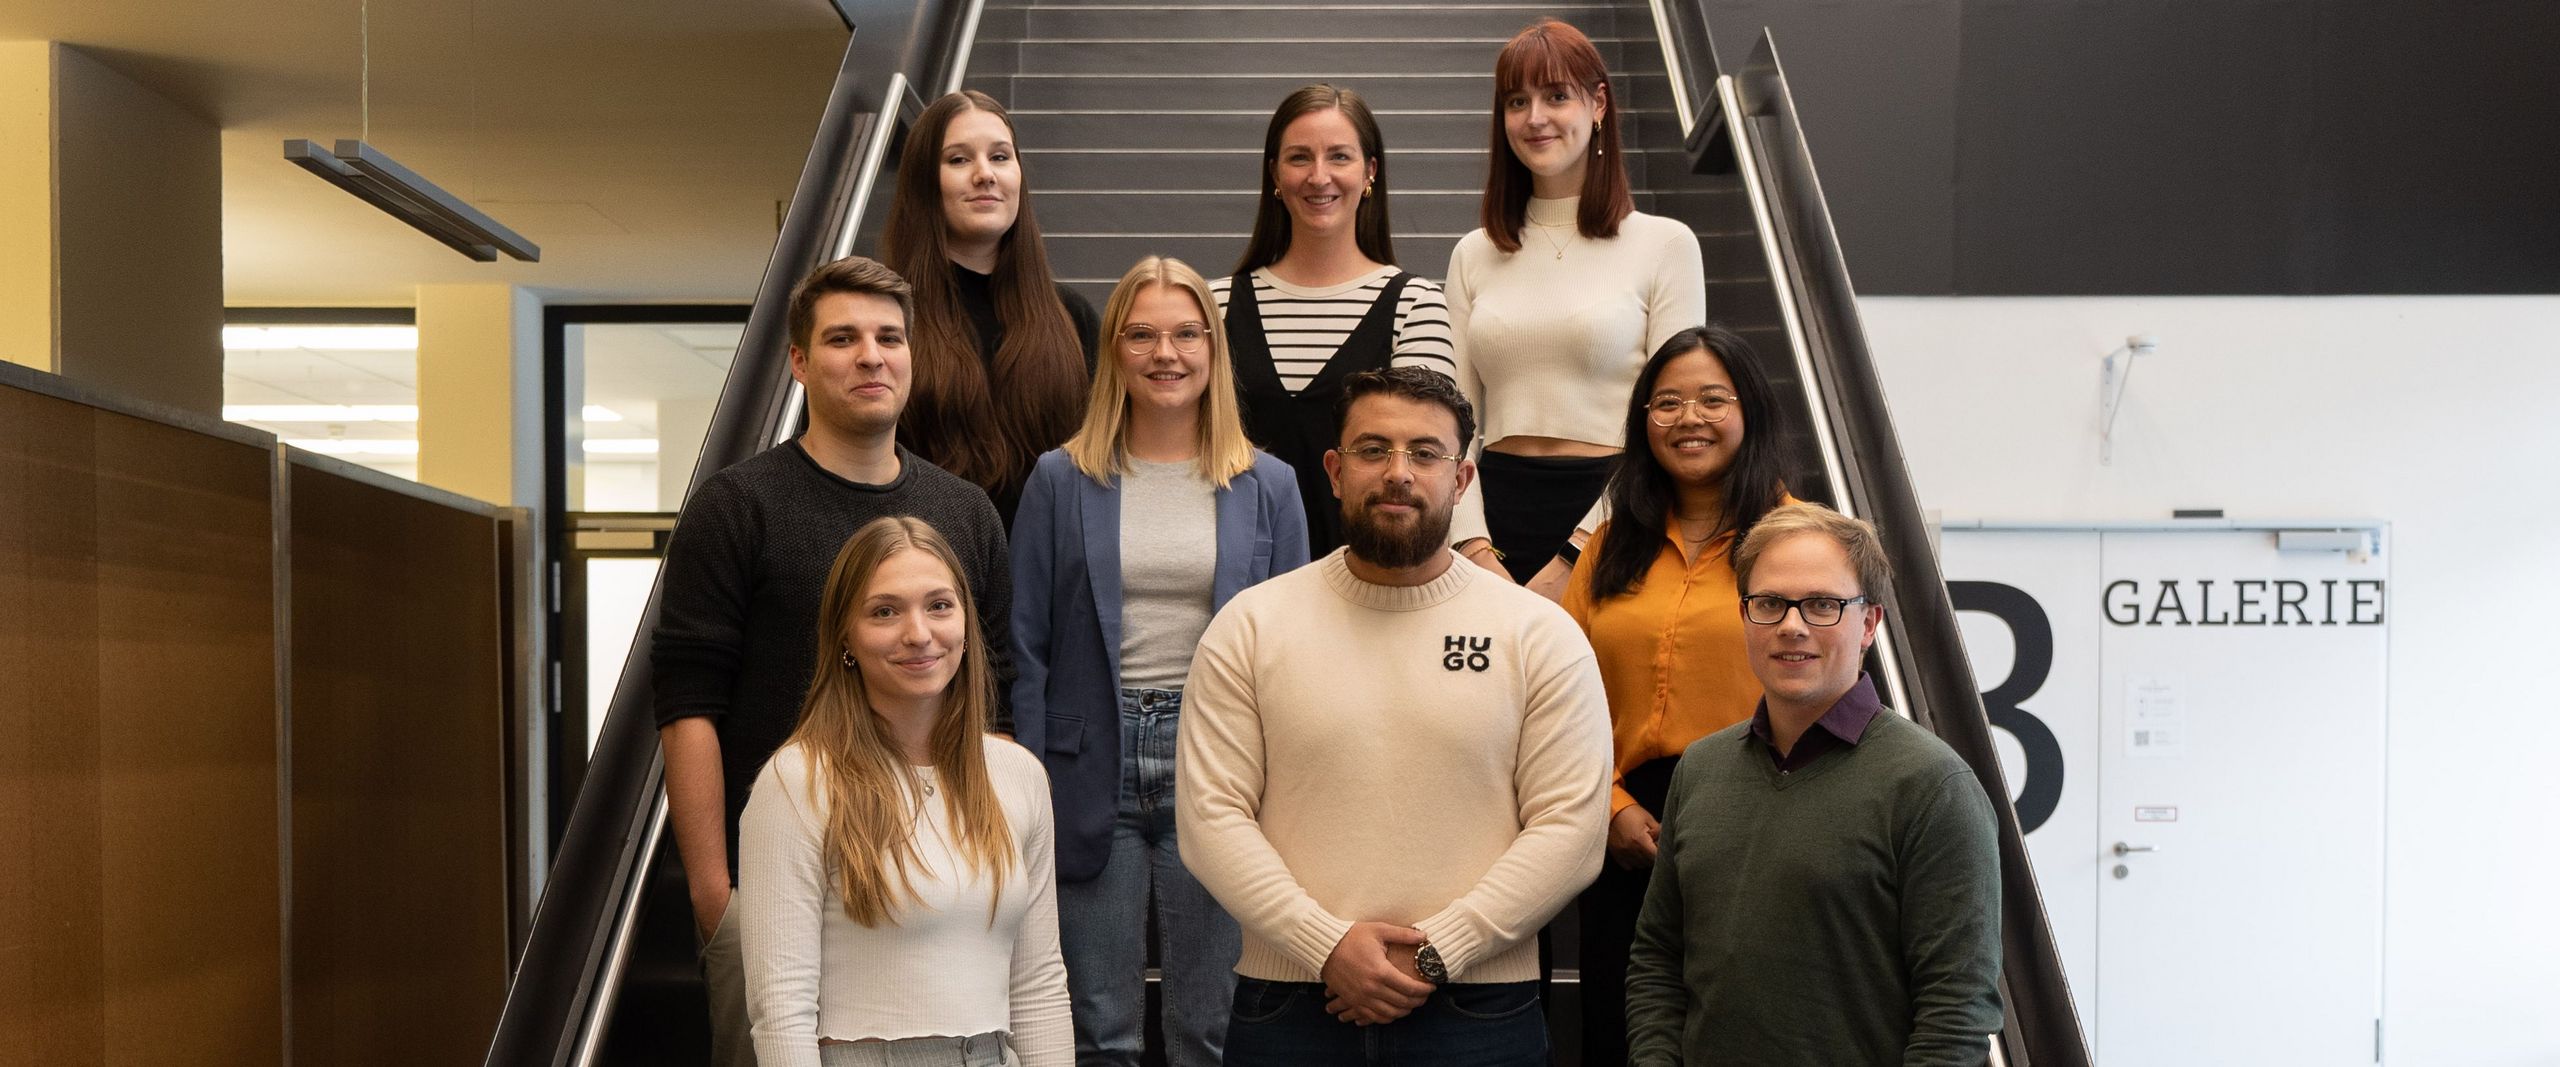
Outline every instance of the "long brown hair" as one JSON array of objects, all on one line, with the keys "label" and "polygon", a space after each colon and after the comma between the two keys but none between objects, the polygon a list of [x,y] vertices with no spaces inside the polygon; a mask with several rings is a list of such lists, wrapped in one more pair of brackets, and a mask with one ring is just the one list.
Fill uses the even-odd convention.
[{"label": "long brown hair", "polygon": [[1275,186],[1273,175],[1286,128],[1301,116],[1328,108],[1340,112],[1355,130],[1364,158],[1376,166],[1375,176],[1364,191],[1355,222],[1355,238],[1362,255],[1381,264],[1394,265],[1388,207],[1388,169],[1380,128],[1364,99],[1355,91],[1326,84],[1312,84],[1293,91],[1276,109],[1267,126],[1258,186],[1262,190],[1251,236],[1234,273],[1241,274],[1272,264],[1287,254],[1293,234],[1291,217]]},{"label": "long brown hair", "polygon": [[894,921],[899,904],[916,898],[912,872],[923,863],[913,838],[926,790],[882,718],[872,710],[861,671],[845,664],[851,624],[872,578],[887,559],[902,551],[926,551],[949,569],[967,623],[959,668],[930,734],[929,748],[956,851],[976,871],[988,875],[998,895],[1018,862],[1018,849],[990,776],[983,745],[996,685],[984,651],[988,648],[964,567],[949,543],[924,520],[892,515],[871,521],[850,538],[836,556],[823,593],[817,633],[817,661],[797,726],[786,743],[799,745],[808,763],[810,804],[825,798],[824,854],[848,917],[866,928]]},{"label": "long brown hair", "polygon": [[1039,454],[1059,444],[1074,431],[1087,384],[1081,340],[1058,293],[1032,207],[1028,172],[1023,173],[1014,224],[999,242],[991,287],[1004,336],[992,362],[992,376],[1006,385],[994,390],[974,325],[962,307],[947,248],[948,225],[940,185],[940,159],[947,128],[956,115],[973,110],[988,112],[1013,130],[1009,115],[995,99],[973,89],[945,95],[926,108],[907,137],[897,173],[897,188],[883,236],[883,256],[915,289],[915,313],[909,327],[914,372],[910,396],[900,420],[901,439],[934,463],[1001,497],[1019,487]]},{"label": "long brown hair", "polygon": [[1592,136],[1593,157],[1587,160],[1576,225],[1581,236],[1600,240],[1616,236],[1620,222],[1634,210],[1618,132],[1624,115],[1608,88],[1605,61],[1587,36],[1571,25],[1552,18],[1541,18],[1513,37],[1496,58],[1488,179],[1480,209],[1480,224],[1498,249],[1515,253],[1521,246],[1519,233],[1534,185],[1533,176],[1512,151],[1507,137],[1504,101],[1513,92],[1553,84],[1572,85],[1606,108]]},{"label": "long brown hair", "polygon": [[1222,315],[1205,279],[1182,259],[1149,255],[1138,262],[1117,284],[1108,302],[1101,328],[1105,343],[1079,432],[1062,447],[1081,472],[1107,486],[1127,469],[1128,385],[1118,352],[1119,334],[1126,328],[1139,293],[1159,285],[1190,294],[1200,307],[1210,346],[1207,381],[1199,401],[1197,469],[1202,477],[1221,489],[1254,464],[1255,449],[1245,433]]}]

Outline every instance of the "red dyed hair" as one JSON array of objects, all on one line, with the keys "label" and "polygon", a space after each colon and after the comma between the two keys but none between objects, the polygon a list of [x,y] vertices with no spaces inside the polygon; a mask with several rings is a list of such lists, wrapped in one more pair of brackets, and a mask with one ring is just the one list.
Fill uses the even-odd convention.
[{"label": "red dyed hair", "polygon": [[1609,92],[1604,61],[1588,37],[1576,28],[1555,18],[1540,18],[1514,36],[1499,53],[1495,66],[1489,173],[1480,210],[1480,223],[1497,248],[1507,253],[1520,249],[1520,232],[1534,178],[1509,147],[1502,101],[1514,91],[1554,84],[1573,86],[1607,108],[1591,140],[1596,155],[1587,162],[1577,220],[1579,234],[1596,240],[1615,237],[1620,223],[1634,208],[1619,142],[1619,123],[1609,121],[1617,107]]}]

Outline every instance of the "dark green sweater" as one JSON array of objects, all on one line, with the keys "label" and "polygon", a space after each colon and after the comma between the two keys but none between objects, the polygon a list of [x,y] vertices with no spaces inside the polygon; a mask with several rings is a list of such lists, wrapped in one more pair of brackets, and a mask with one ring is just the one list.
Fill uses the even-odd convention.
[{"label": "dark green sweater", "polygon": [[1993,809],[1978,779],[1943,742],[1890,710],[1877,716],[1856,745],[1843,744],[1783,777],[1746,721],[1705,738],[1687,749],[1669,789],[1653,877],[1639,917],[1626,989],[1631,1064],[1804,1065],[1811,1067],[1979,1065],[2002,1018],[1996,987],[2000,966],[1999,865]]}]

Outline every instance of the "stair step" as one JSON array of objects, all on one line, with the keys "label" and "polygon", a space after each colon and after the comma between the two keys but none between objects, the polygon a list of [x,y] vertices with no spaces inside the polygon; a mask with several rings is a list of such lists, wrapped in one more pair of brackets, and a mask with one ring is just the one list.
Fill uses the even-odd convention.
[{"label": "stair step", "polygon": [[[1014,107],[1062,110],[1131,110],[1153,108],[1176,100],[1186,109],[1272,109],[1293,90],[1317,81],[1353,88],[1376,110],[1470,110],[1489,119],[1493,99],[1490,69],[1462,72],[1344,72],[1315,77],[1299,74],[1232,74],[1210,75],[1128,72],[1101,74],[1020,73],[1009,77],[973,78],[971,84]],[[1627,107],[1668,109],[1673,106],[1666,76],[1656,74],[1614,76],[1611,84]]]},{"label": "stair step", "polygon": [[[1142,233],[1102,235],[1051,233],[1044,235],[1054,274],[1060,281],[1075,284],[1099,284],[1107,298],[1109,288],[1135,261],[1148,255],[1167,255],[1180,258],[1211,277],[1231,272],[1247,240],[1241,231],[1215,235]],[[1435,280],[1445,277],[1448,258],[1460,235],[1420,235],[1400,231],[1394,241],[1402,267]]]},{"label": "stair step", "polygon": [[[1073,191],[1045,190],[1037,193],[1038,215],[1045,232],[1249,232],[1260,199],[1250,188],[1210,191]],[[1440,193],[1397,191],[1390,193],[1389,213],[1392,233],[1462,233],[1475,226],[1481,194],[1473,190]]]},{"label": "stair step", "polygon": [[[1271,118],[1267,110],[1093,111],[1058,111],[1025,107],[1012,110],[1019,143],[1028,146],[1067,145],[1092,149],[1140,149],[1157,146],[1217,147],[1247,146],[1259,151]],[[1375,112],[1389,156],[1402,149],[1443,148],[1485,151],[1491,135],[1490,116],[1477,110],[1397,111]]]},{"label": "stair step", "polygon": [[1443,4],[1359,5],[1308,3],[1219,3],[1174,7],[1123,5],[1088,4],[1034,7],[1026,12],[1024,37],[1070,39],[1125,36],[1170,39],[1247,39],[1327,37],[1343,40],[1403,37],[1480,37],[1505,40],[1546,14],[1561,18],[1590,34],[1614,33],[1614,13],[1610,6],[1462,5]]},{"label": "stair step", "polygon": [[[1338,71],[1403,70],[1442,71],[1488,71],[1505,37],[1457,37],[1419,39],[1346,41],[1334,39],[1204,40],[1129,39],[1085,40],[1028,39],[1022,42],[1018,72],[1124,74],[1133,71],[1208,71],[1249,74],[1295,74],[1313,82]],[[1615,68],[1624,42],[1596,40],[1605,61]],[[1638,43],[1658,52],[1658,46],[1649,37]]]},{"label": "stair step", "polygon": [[[1024,148],[1023,169],[1035,190],[1186,190],[1253,187],[1260,179],[1261,156],[1258,139],[1241,146],[1185,150],[1084,150],[1031,146]],[[1486,171],[1484,149],[1404,150],[1390,145],[1388,158],[1397,188],[1408,190],[1473,191],[1482,189]]]}]

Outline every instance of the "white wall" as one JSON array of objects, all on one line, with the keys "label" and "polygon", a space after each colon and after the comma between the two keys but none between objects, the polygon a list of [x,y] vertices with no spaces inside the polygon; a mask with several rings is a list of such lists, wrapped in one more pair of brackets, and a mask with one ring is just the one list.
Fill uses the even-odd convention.
[{"label": "white wall", "polygon": [[[2550,1004],[2560,985],[2560,777],[2560,700],[2549,665],[2560,657],[2548,620],[2560,590],[2560,298],[1866,298],[1860,306],[1923,505],[1950,517],[2112,520],[2166,518],[2173,508],[2220,507],[2233,518],[2381,518],[2393,524],[2384,997],[2386,1062],[2410,1066],[2560,1064],[2560,1032]],[[2116,425],[2113,465],[2098,462],[2099,359],[2131,333],[2157,334],[2161,351],[2141,358]]]}]

